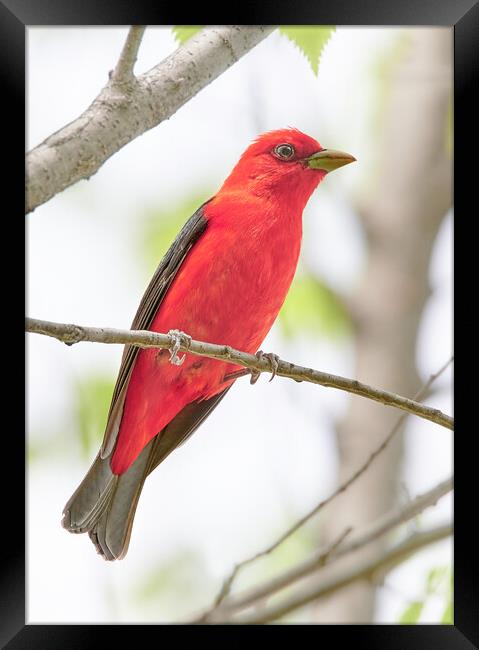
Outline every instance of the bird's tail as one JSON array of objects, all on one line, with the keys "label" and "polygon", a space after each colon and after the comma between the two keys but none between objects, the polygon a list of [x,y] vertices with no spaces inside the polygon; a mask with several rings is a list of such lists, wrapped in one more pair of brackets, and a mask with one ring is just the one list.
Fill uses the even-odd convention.
[{"label": "bird's tail", "polygon": [[65,506],[63,513],[62,526],[71,533],[88,533],[99,554],[109,561],[123,558],[127,553],[135,512],[144,482],[151,468],[152,454],[155,444],[154,438],[145,447],[135,461],[123,475],[114,475],[110,467],[110,457],[103,458],[98,454],[86,476]]},{"label": "bird's tail", "polygon": [[63,527],[73,533],[88,533],[99,554],[107,560],[122,559],[127,553],[136,507],[146,478],[167,456],[190,436],[229,390],[229,386],[220,393],[207,400],[191,403],[183,408],[177,416],[147,444],[136,459],[122,475],[116,475],[111,471],[110,462],[114,449],[103,459],[99,453],[82,482],[64,507],[62,523]]}]

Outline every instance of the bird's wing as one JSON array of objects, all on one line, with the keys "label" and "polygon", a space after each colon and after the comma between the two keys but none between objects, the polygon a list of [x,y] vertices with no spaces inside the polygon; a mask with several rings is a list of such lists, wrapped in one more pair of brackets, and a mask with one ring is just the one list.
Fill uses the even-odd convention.
[{"label": "bird's wing", "polygon": [[[208,222],[202,211],[207,202],[198,209],[186,223],[161,261],[143,296],[131,327],[137,330],[149,328],[168,289],[179,270],[188,252],[205,230]],[[114,449],[122,417],[124,402],[131,373],[139,350],[137,346],[125,345],[120,368],[111,403],[104,437],[100,453],[101,458],[107,458]]]}]

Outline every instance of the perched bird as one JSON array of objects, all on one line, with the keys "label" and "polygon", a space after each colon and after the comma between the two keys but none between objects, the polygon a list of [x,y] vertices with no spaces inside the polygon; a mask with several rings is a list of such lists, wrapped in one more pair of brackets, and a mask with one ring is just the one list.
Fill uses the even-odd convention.
[{"label": "perched bird", "polygon": [[[256,352],[272,326],[285,299],[297,266],[302,234],[302,212],[310,196],[327,173],[356,160],[351,154],[325,149],[314,139],[293,128],[266,132],[257,138],[245,151],[217,194],[203,204],[186,223],[160,263],[144,295],[132,324],[132,328],[164,332],[179,330],[205,342],[224,344],[252,354]],[[239,366],[186,353],[182,359],[167,350],[143,349],[126,345],[110,408],[102,446],[89,471],[64,508],[62,524],[69,532],[80,533],[88,532],[98,551],[106,560],[122,559],[127,552],[136,507],[146,477],[177,447],[191,435],[222,399],[238,376]]]}]

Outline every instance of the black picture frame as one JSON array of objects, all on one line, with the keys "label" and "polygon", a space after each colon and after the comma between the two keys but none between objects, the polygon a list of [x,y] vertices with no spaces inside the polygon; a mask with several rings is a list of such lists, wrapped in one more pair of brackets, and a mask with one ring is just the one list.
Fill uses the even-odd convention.
[{"label": "black picture frame", "polygon": [[[222,24],[307,24],[364,25],[430,25],[454,27],[454,122],[455,144],[454,167],[454,202],[459,221],[468,223],[478,211],[473,195],[475,166],[466,162],[476,128],[477,103],[474,97],[479,67],[479,4],[474,0],[381,0],[346,0],[306,2],[243,3],[235,9],[229,5],[229,13],[218,11],[212,16],[204,7],[188,7],[187,16],[181,15],[179,5],[118,0],[114,3],[103,0],[64,3],[60,0],[0,0],[0,40],[3,52],[0,65],[0,79],[3,92],[4,132],[2,139],[5,168],[3,173],[4,245],[10,238],[10,228],[18,228],[19,242],[24,235],[22,216],[24,193],[23,178],[24,160],[18,143],[21,126],[13,127],[23,118],[25,91],[25,35],[27,27],[37,25]],[[4,411],[13,416],[3,431],[3,475],[8,478],[2,501],[2,531],[3,545],[0,590],[0,645],[9,649],[111,647],[117,633],[125,646],[139,644],[138,635],[149,635],[153,643],[161,644],[164,632],[155,625],[29,625],[25,623],[25,515],[24,508],[25,444],[18,422],[25,405],[22,390],[22,369],[18,352],[22,347],[23,324],[14,322],[22,317],[22,288],[11,281],[23,275],[9,261],[2,286],[5,305],[20,302],[18,309],[9,309],[10,319],[13,313],[15,336],[9,339],[8,381]],[[479,647],[476,544],[470,510],[464,522],[458,514],[458,527],[454,538],[455,586],[453,626],[427,625],[313,626],[319,642],[350,643],[359,647],[392,649],[397,648],[470,648]],[[471,485],[473,455],[467,452],[467,440],[474,438],[474,430],[463,427],[460,442],[455,449],[455,462],[461,469],[455,484],[455,511],[460,512],[462,503],[472,509],[475,490]],[[174,631],[176,644],[204,638],[211,633],[212,626],[170,626]],[[216,626],[213,632],[239,645],[258,627]],[[310,626],[260,626],[259,635],[281,631],[281,635]],[[461,399],[466,403],[469,394],[461,389]],[[19,400],[18,407],[12,405],[15,394]]]}]

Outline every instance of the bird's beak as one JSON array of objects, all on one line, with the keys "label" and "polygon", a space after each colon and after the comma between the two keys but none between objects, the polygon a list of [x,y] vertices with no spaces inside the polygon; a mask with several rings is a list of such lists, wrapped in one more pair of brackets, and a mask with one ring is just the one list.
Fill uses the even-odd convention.
[{"label": "bird's beak", "polygon": [[357,160],[354,157],[347,153],[335,150],[328,149],[324,149],[315,153],[303,161],[309,166],[309,168],[322,170],[329,172],[339,168]]}]

